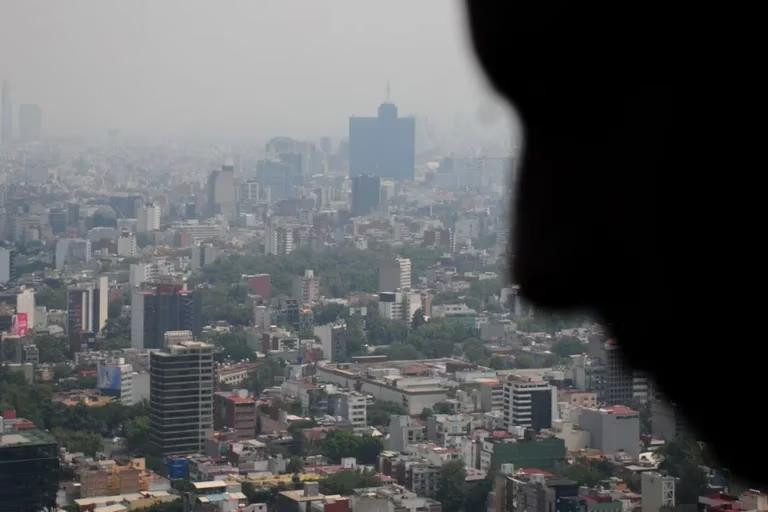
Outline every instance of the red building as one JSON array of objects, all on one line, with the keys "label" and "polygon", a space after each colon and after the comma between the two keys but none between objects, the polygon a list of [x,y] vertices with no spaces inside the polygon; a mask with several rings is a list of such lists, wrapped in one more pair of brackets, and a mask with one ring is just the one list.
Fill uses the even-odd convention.
[{"label": "red building", "polygon": [[270,274],[256,274],[254,275],[248,275],[244,276],[248,286],[250,293],[260,296],[262,299],[266,300],[270,299],[272,290],[271,285],[271,278]]},{"label": "red building", "polygon": [[230,392],[216,392],[214,398],[214,427],[218,430],[226,428],[235,432],[238,439],[242,440],[254,438],[257,420],[256,400],[249,396],[245,390],[239,390]]}]

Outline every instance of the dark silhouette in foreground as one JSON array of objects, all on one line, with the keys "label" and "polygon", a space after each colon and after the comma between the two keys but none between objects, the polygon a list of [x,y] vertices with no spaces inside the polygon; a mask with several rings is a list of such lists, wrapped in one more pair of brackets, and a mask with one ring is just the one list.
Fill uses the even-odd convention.
[{"label": "dark silhouette in foreground", "polygon": [[[648,371],[666,396],[680,406],[694,430],[712,449],[723,466],[744,479],[764,483],[767,478],[764,415],[768,411],[761,340],[733,338],[739,330],[718,329],[717,319],[734,312],[735,297],[723,282],[741,272],[754,275],[737,264],[723,277],[724,262],[713,251],[745,250],[744,239],[731,240],[740,223],[719,230],[704,217],[709,210],[723,211],[724,189],[707,204],[689,205],[705,196],[698,187],[715,163],[705,161],[721,147],[731,150],[728,134],[737,139],[741,125],[714,122],[716,108],[736,109],[740,93],[728,97],[713,84],[725,74],[715,51],[709,54],[705,44],[731,44],[724,34],[694,35],[703,25],[694,18],[701,9],[657,3],[540,1],[484,2],[468,0],[466,4],[474,49],[493,87],[513,104],[521,116],[525,132],[524,150],[516,195],[511,272],[525,296],[538,305],[552,309],[591,311],[606,324],[618,341],[630,366]],[[706,132],[718,131],[717,146],[705,135],[689,146],[692,138]],[[695,59],[702,56],[713,61],[699,68]],[[733,165],[718,169],[723,174],[739,169]],[[709,267],[699,274],[695,266],[703,261]],[[733,60],[740,52],[731,52],[726,59]],[[689,255],[679,260],[679,248]],[[695,103],[709,94],[709,102]]]}]

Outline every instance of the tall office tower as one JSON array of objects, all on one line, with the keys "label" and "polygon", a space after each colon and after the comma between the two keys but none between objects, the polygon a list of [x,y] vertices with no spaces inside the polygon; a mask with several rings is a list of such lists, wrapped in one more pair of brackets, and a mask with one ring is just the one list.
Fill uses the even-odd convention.
[{"label": "tall office tower", "polygon": [[199,293],[183,289],[180,285],[168,284],[163,284],[147,290],[134,290],[132,296],[131,313],[131,345],[135,348],[158,349],[164,347],[164,334],[169,331],[180,331],[187,330],[192,332],[195,337],[201,333],[200,312],[201,305]]},{"label": "tall office tower", "polygon": [[234,178],[234,166],[230,163],[223,165],[221,170],[212,171],[209,176],[207,188],[208,202],[207,207],[209,217],[220,214],[230,220],[234,220],[237,212],[236,205],[236,194]]},{"label": "tall office tower", "polygon": [[210,243],[201,243],[193,245],[191,253],[191,267],[193,271],[199,271],[204,266],[215,262],[219,254],[219,249]]},{"label": "tall office tower", "polygon": [[146,203],[139,208],[137,214],[137,232],[148,232],[155,231],[160,229],[160,225],[161,211],[160,206],[153,203]]},{"label": "tall office tower", "polygon": [[349,123],[349,154],[350,176],[354,177],[363,174],[399,180],[412,180],[414,176],[415,156],[415,124],[413,118],[399,118],[396,105],[389,103],[383,103],[378,107],[378,117],[351,117]]},{"label": "tall office tower", "polygon": [[369,214],[377,209],[380,203],[381,181],[378,176],[371,176],[367,174],[352,177],[352,198],[351,213],[353,217],[361,216]]},{"label": "tall office tower", "polygon": [[294,247],[293,231],[291,228],[282,226],[275,226],[268,222],[265,231],[265,254],[270,255],[284,256],[289,254],[293,251]]},{"label": "tall office tower", "polygon": [[14,259],[15,253],[13,248],[0,247],[0,284],[6,284],[15,277]]},{"label": "tall office tower", "polygon": [[11,410],[2,412],[6,416],[0,417],[0,511],[22,511],[55,510],[59,478],[59,454],[57,442],[48,432],[34,428],[23,428],[15,422],[15,413]]},{"label": "tall office tower", "polygon": [[137,218],[139,210],[143,203],[144,202],[141,196],[135,195],[119,195],[115,196],[110,196],[109,201],[110,205],[116,213],[118,218]]},{"label": "tall office tower", "polygon": [[138,254],[138,249],[136,237],[135,235],[127,230],[123,230],[117,240],[117,255],[125,257],[136,257]]},{"label": "tall office tower", "polygon": [[78,225],[80,218],[80,209],[78,203],[67,203],[67,218],[68,226],[76,227]]},{"label": "tall office tower", "polygon": [[108,276],[101,276],[96,280],[77,284],[67,290],[67,332],[70,351],[73,353],[81,351],[88,335],[94,335],[100,332],[106,325],[108,318]]},{"label": "tall office tower", "polygon": [[68,221],[68,214],[66,209],[62,208],[50,208],[48,212],[48,222],[54,235],[56,235],[66,232]]},{"label": "tall office tower", "polygon": [[524,379],[516,376],[510,376],[504,384],[503,394],[504,398],[504,425],[510,432],[515,427],[531,428],[538,431],[542,429],[551,428],[552,420],[556,419],[557,393],[556,388],[545,381],[539,380]]},{"label": "tall office tower", "polygon": [[13,125],[12,108],[10,86],[7,81],[3,81],[2,88],[0,106],[0,143],[7,144],[11,143],[13,136]]},{"label": "tall office tower", "polygon": [[400,290],[407,290],[411,288],[411,262],[409,258],[394,257],[396,258],[387,260],[381,264],[379,271],[379,292],[392,292]]},{"label": "tall office tower", "polygon": [[32,142],[41,140],[42,126],[42,111],[39,105],[33,104],[22,104],[19,108],[19,116],[18,120],[19,132],[19,137],[22,142]]},{"label": "tall office tower", "polygon": [[295,276],[293,295],[302,305],[311,305],[319,299],[319,279],[314,275],[314,271],[311,269],[305,269],[304,276]]},{"label": "tall office tower", "polygon": [[91,241],[86,239],[65,238],[57,241],[55,252],[55,263],[56,269],[61,270],[66,265],[88,263],[91,259],[92,254],[91,249]]},{"label": "tall office tower", "polygon": [[645,374],[627,367],[623,359],[620,348],[614,340],[610,339],[604,343],[604,363],[606,368],[603,399],[607,405],[626,405],[634,401],[647,402],[653,398],[652,382]]},{"label": "tall office tower", "polygon": [[162,455],[178,455],[204,452],[206,439],[213,431],[213,345],[195,341],[184,341],[177,344],[170,344],[165,351],[155,351],[150,354],[150,439]]}]

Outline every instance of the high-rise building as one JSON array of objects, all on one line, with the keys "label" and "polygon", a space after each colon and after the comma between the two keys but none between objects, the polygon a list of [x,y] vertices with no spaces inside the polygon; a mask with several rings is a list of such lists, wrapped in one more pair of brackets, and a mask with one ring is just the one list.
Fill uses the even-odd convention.
[{"label": "high-rise building", "polygon": [[557,403],[556,388],[544,380],[527,379],[511,375],[504,384],[504,425],[510,432],[515,427],[523,427],[537,430],[551,428],[555,414]]},{"label": "high-rise building", "polygon": [[411,288],[411,262],[409,258],[394,257],[396,258],[386,260],[382,263],[379,270],[379,292],[392,292],[400,290],[407,290]]},{"label": "high-rise building", "polygon": [[351,215],[354,217],[367,215],[374,211],[378,208],[380,201],[381,183],[380,177],[366,174],[361,174],[352,178],[352,194]]},{"label": "high-rise building", "polygon": [[148,290],[135,290],[132,295],[131,314],[131,345],[135,348],[163,348],[164,342],[164,334],[169,331],[180,331],[187,330],[192,332],[195,337],[201,333],[200,312],[201,305],[199,293],[184,289],[179,285],[163,284]]},{"label": "high-rise building", "polygon": [[82,351],[87,334],[94,335],[102,330],[106,325],[108,318],[108,276],[100,276],[96,281],[83,282],[71,287],[67,291],[67,332],[70,350],[73,353]]},{"label": "high-rise building", "polygon": [[294,249],[293,229],[283,226],[275,226],[268,222],[265,231],[265,254],[269,255],[284,256],[290,254]]},{"label": "high-rise building", "polygon": [[608,405],[625,405],[634,401],[645,402],[650,401],[653,395],[651,381],[644,373],[627,367],[618,344],[612,338],[604,343],[603,357],[606,369],[603,401]]},{"label": "high-rise building", "polygon": [[392,320],[396,320],[410,324],[416,311],[422,307],[422,298],[419,292],[379,292],[379,298],[378,309],[380,317]]},{"label": "high-rise building", "polygon": [[209,216],[214,216],[220,214],[230,220],[234,220],[237,212],[236,205],[236,195],[234,177],[234,166],[230,163],[222,166],[221,170],[212,171],[209,176],[207,188],[208,212]]},{"label": "high-rise building", "polygon": [[293,295],[302,305],[310,305],[315,303],[319,298],[319,279],[314,275],[314,271],[311,269],[305,269],[303,276],[297,276],[294,278]]},{"label": "high-rise building", "polygon": [[155,231],[160,229],[160,225],[161,211],[160,206],[153,203],[146,203],[139,208],[137,214],[137,232],[148,232]]},{"label": "high-rise building", "polygon": [[138,213],[143,201],[142,197],[137,195],[117,195],[115,196],[110,196],[109,201],[110,205],[116,213],[118,218],[138,218]]},{"label": "high-rise building", "polygon": [[200,243],[192,246],[191,255],[191,267],[193,271],[199,271],[204,266],[215,262],[219,254],[218,248],[211,243]]},{"label": "high-rise building", "polygon": [[664,476],[656,472],[649,471],[641,473],[642,512],[659,512],[661,508],[670,509],[675,506],[675,478],[671,476]]},{"label": "high-rise building", "polygon": [[15,252],[13,248],[0,247],[0,284],[5,284],[15,278],[15,273],[14,262]]},{"label": "high-rise building", "polygon": [[268,330],[272,324],[272,316],[273,314],[272,309],[267,306],[258,304],[254,306],[253,314],[254,312],[254,327],[261,330]]},{"label": "high-rise building", "polygon": [[343,320],[336,323],[331,323],[314,327],[314,335],[319,338],[323,351],[324,358],[332,362],[345,362],[348,358],[346,341],[347,333],[347,328],[346,324]]},{"label": "high-rise building", "polygon": [[42,111],[39,105],[33,104],[22,104],[19,108],[19,116],[18,120],[19,130],[19,137],[22,142],[32,142],[41,140],[42,126]]},{"label": "high-rise building", "polygon": [[65,206],[67,206],[67,219],[68,225],[76,227],[78,225],[80,218],[80,208],[78,203],[69,203]]},{"label": "high-rise building", "polygon": [[11,144],[13,137],[13,121],[11,95],[9,82],[3,80],[0,104],[0,143],[7,144]]},{"label": "high-rise building", "polygon": [[92,253],[90,240],[73,238],[64,238],[57,241],[55,253],[55,265],[58,270],[63,269],[65,265],[81,264],[88,263],[91,259]]},{"label": "high-rise building", "polygon": [[397,108],[393,103],[383,103],[378,107],[378,117],[351,117],[349,123],[349,151],[350,177],[365,174],[399,180],[412,180],[414,176],[415,156],[415,123],[413,118],[399,118]]},{"label": "high-rise building", "polygon": [[59,451],[55,440],[49,433],[36,429],[17,429],[14,425],[15,413],[2,412],[5,416],[0,418],[0,511],[18,511],[55,510],[59,479]]},{"label": "high-rise building", "polygon": [[203,452],[205,448],[205,440],[213,431],[213,388],[214,374],[212,345],[196,341],[187,341],[169,345],[165,351],[155,351],[150,354],[150,439],[162,455],[178,455]]},{"label": "high-rise building", "polygon": [[451,253],[455,252],[455,237],[452,229],[448,228],[438,228],[432,229],[425,230],[423,240],[423,246],[430,247],[446,251]]},{"label": "high-rise building", "polygon": [[62,208],[50,208],[48,214],[48,222],[54,235],[57,235],[65,232],[68,224],[68,213],[66,209]]},{"label": "high-rise building", "polygon": [[125,257],[136,257],[138,254],[138,249],[136,237],[134,234],[126,230],[123,230],[117,240],[117,255]]}]

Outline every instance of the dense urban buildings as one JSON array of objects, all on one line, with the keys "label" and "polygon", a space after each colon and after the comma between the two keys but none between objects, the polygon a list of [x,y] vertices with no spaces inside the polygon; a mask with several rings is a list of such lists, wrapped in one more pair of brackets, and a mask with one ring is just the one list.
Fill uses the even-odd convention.
[{"label": "dense urban buildings", "polygon": [[[245,65],[236,73],[195,73],[170,104],[131,95],[137,108],[130,116],[105,116],[96,97],[82,116],[94,122],[95,133],[68,133],[55,96],[2,86],[0,157],[0,511],[52,509],[101,512],[175,510],[266,512],[683,512],[768,512],[768,495],[726,471],[683,420],[680,410],[645,375],[627,368],[610,331],[585,314],[559,315],[532,305],[508,271],[514,210],[509,201],[520,149],[470,129],[475,117],[484,118],[484,108],[452,122],[433,117],[408,93],[401,105],[415,116],[403,118],[390,100],[380,105],[377,117],[349,117],[350,106],[327,122],[341,132],[315,133],[325,123],[292,124],[316,108],[333,106],[336,100],[272,101],[283,124],[236,134],[257,121],[239,104],[238,119],[216,122],[228,94],[215,86],[194,101],[206,115],[181,108],[187,89],[211,79],[231,93],[243,89],[270,119],[269,85],[283,78],[279,51],[267,65]],[[323,95],[335,61],[345,62],[357,44],[310,65],[288,58],[291,81],[311,70]],[[218,24],[209,22],[203,39],[222,66],[238,53],[216,49]],[[159,111],[163,120],[146,133],[131,124]],[[260,30],[230,30],[225,40],[265,33]],[[186,119],[185,136],[162,131]],[[243,81],[240,72],[259,69],[259,81]],[[334,41],[306,34],[320,50]],[[448,88],[458,75],[440,74],[440,85]],[[157,88],[164,82],[156,70],[146,74]],[[439,30],[441,23],[418,28],[425,36]],[[339,97],[352,100],[356,94],[345,85]],[[392,26],[404,37],[406,16]],[[416,72],[407,87],[423,87]],[[105,31],[104,48],[116,48]],[[437,101],[444,91],[429,89]]]}]

